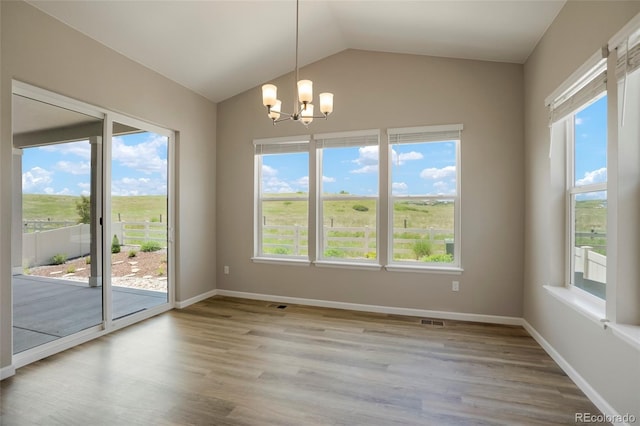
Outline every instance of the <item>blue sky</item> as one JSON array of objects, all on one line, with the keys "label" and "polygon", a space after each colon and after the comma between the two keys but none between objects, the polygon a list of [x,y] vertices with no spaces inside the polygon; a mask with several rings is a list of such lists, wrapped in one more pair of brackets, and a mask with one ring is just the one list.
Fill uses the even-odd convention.
[{"label": "blue sky", "polygon": [[[574,130],[575,134],[575,185],[579,186],[607,182],[607,176],[607,97],[605,96],[575,114]],[[602,191],[594,193],[581,194],[576,197],[577,200],[596,199],[606,199],[606,192]]]},{"label": "blue sky", "polygon": [[[439,142],[435,143],[409,144],[395,145],[391,153],[392,159],[392,182],[394,195],[421,195],[454,194],[456,189],[455,142]],[[343,191],[356,195],[378,195],[378,168],[379,156],[377,145],[364,147],[333,148],[324,150],[322,176],[324,193],[335,193]],[[308,154],[304,153],[295,154],[263,155],[263,192],[268,193],[289,193],[299,191],[308,192]]]},{"label": "blue sky", "polygon": [[[23,149],[22,172],[23,193],[71,195],[88,195],[90,190],[90,165],[91,147],[87,140]],[[159,195],[167,193],[167,138],[153,133],[145,132],[114,137],[112,147],[112,195],[122,196],[133,195]]]},{"label": "blue sky", "polygon": [[576,185],[584,185],[588,184],[606,182],[607,175],[606,170],[607,152],[607,98],[604,96],[575,115],[575,179]]}]

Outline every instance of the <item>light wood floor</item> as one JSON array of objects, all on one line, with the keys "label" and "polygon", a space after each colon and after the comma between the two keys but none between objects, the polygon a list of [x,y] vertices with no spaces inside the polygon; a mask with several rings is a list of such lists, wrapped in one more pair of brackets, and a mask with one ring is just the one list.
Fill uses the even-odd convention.
[{"label": "light wood floor", "polygon": [[215,297],[182,310],[175,310],[19,369],[15,376],[1,382],[1,425],[438,425],[535,425],[574,424],[574,412],[600,413],[522,327],[445,321],[444,327],[424,325],[416,318],[289,305],[285,310],[267,302]]}]

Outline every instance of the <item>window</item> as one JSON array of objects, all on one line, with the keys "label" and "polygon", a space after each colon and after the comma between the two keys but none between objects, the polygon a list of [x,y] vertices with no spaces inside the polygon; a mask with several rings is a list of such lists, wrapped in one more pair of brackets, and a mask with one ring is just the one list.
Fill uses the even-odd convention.
[{"label": "window", "polygon": [[566,206],[567,224],[566,231],[567,251],[567,273],[569,285],[587,292],[601,299],[606,298],[607,268],[607,108],[606,83],[606,61],[600,58],[593,67],[574,81],[578,81],[550,104],[554,133],[566,141]]},{"label": "window", "polygon": [[417,128],[389,129],[389,169],[391,174],[390,193],[390,236],[389,263],[404,264],[418,267],[431,266],[459,266],[459,205],[459,146],[461,126],[436,126]]},{"label": "window", "polygon": [[308,259],[309,173],[309,136],[292,138],[264,139],[254,141],[255,149],[255,170],[257,201],[255,205],[255,230],[256,240],[254,252],[256,257],[266,257],[300,259]]},{"label": "window", "polygon": [[569,141],[569,172],[569,186],[568,190],[570,222],[572,226],[570,237],[571,264],[570,283],[575,286],[601,298],[605,299],[607,247],[606,241],[607,235],[607,99],[606,94],[570,116],[573,137]]},{"label": "window", "polygon": [[377,235],[379,180],[379,131],[369,131],[319,135],[314,137],[317,143],[319,203],[318,208],[318,251],[317,256],[318,260],[372,262],[377,261]]}]

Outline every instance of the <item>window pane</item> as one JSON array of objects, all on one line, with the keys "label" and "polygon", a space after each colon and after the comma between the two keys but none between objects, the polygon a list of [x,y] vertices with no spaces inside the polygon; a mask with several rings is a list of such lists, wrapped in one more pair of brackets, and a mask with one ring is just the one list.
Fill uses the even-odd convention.
[{"label": "window pane", "polygon": [[427,143],[397,144],[393,145],[391,150],[392,192],[393,196],[412,195],[456,195],[456,142],[429,142]]},{"label": "window pane", "polygon": [[572,200],[574,225],[573,246],[573,285],[601,298],[605,299],[606,275],[606,264],[607,195],[606,191],[580,193],[575,195]]},{"label": "window pane", "polygon": [[322,150],[322,186],[324,195],[346,194],[364,196],[378,196],[378,146],[364,146],[362,147],[328,148]]},{"label": "window pane", "polygon": [[308,228],[307,224],[308,216],[308,204],[307,200],[294,201],[270,200],[262,201],[262,209],[263,217],[261,218],[262,238],[261,254],[273,255],[308,256]]},{"label": "window pane", "polygon": [[454,200],[395,200],[393,207],[393,261],[439,263],[454,263]]},{"label": "window pane", "polygon": [[262,156],[262,168],[261,173],[262,183],[262,195],[267,196],[277,195],[283,197],[308,197],[309,178],[308,175],[308,153],[291,153],[287,154],[271,154]]},{"label": "window pane", "polygon": [[260,209],[261,215],[256,219],[259,223],[261,245],[258,249],[259,255],[308,256],[308,189],[309,185],[308,172],[308,153],[286,153],[262,155]]},{"label": "window pane", "polygon": [[575,186],[583,186],[598,183],[602,183],[607,181],[607,97],[605,96],[575,114],[574,120],[575,148],[575,167],[574,180]]},{"label": "window pane", "polygon": [[328,258],[363,259],[377,259],[376,238],[376,224],[377,200],[371,199],[351,200],[333,200],[323,201],[323,246],[324,250],[323,257]]}]

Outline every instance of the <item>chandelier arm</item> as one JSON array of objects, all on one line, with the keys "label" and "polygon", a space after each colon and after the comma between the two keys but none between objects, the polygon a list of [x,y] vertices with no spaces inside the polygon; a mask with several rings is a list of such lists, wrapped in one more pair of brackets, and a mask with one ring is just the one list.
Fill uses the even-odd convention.
[{"label": "chandelier arm", "polygon": [[297,83],[299,80],[298,51],[299,53],[299,0],[296,0],[296,33],[295,44],[296,42],[295,51],[295,70],[294,93],[294,106],[293,110],[295,115],[299,111],[299,107],[297,101],[298,95],[297,97],[298,92]]}]

